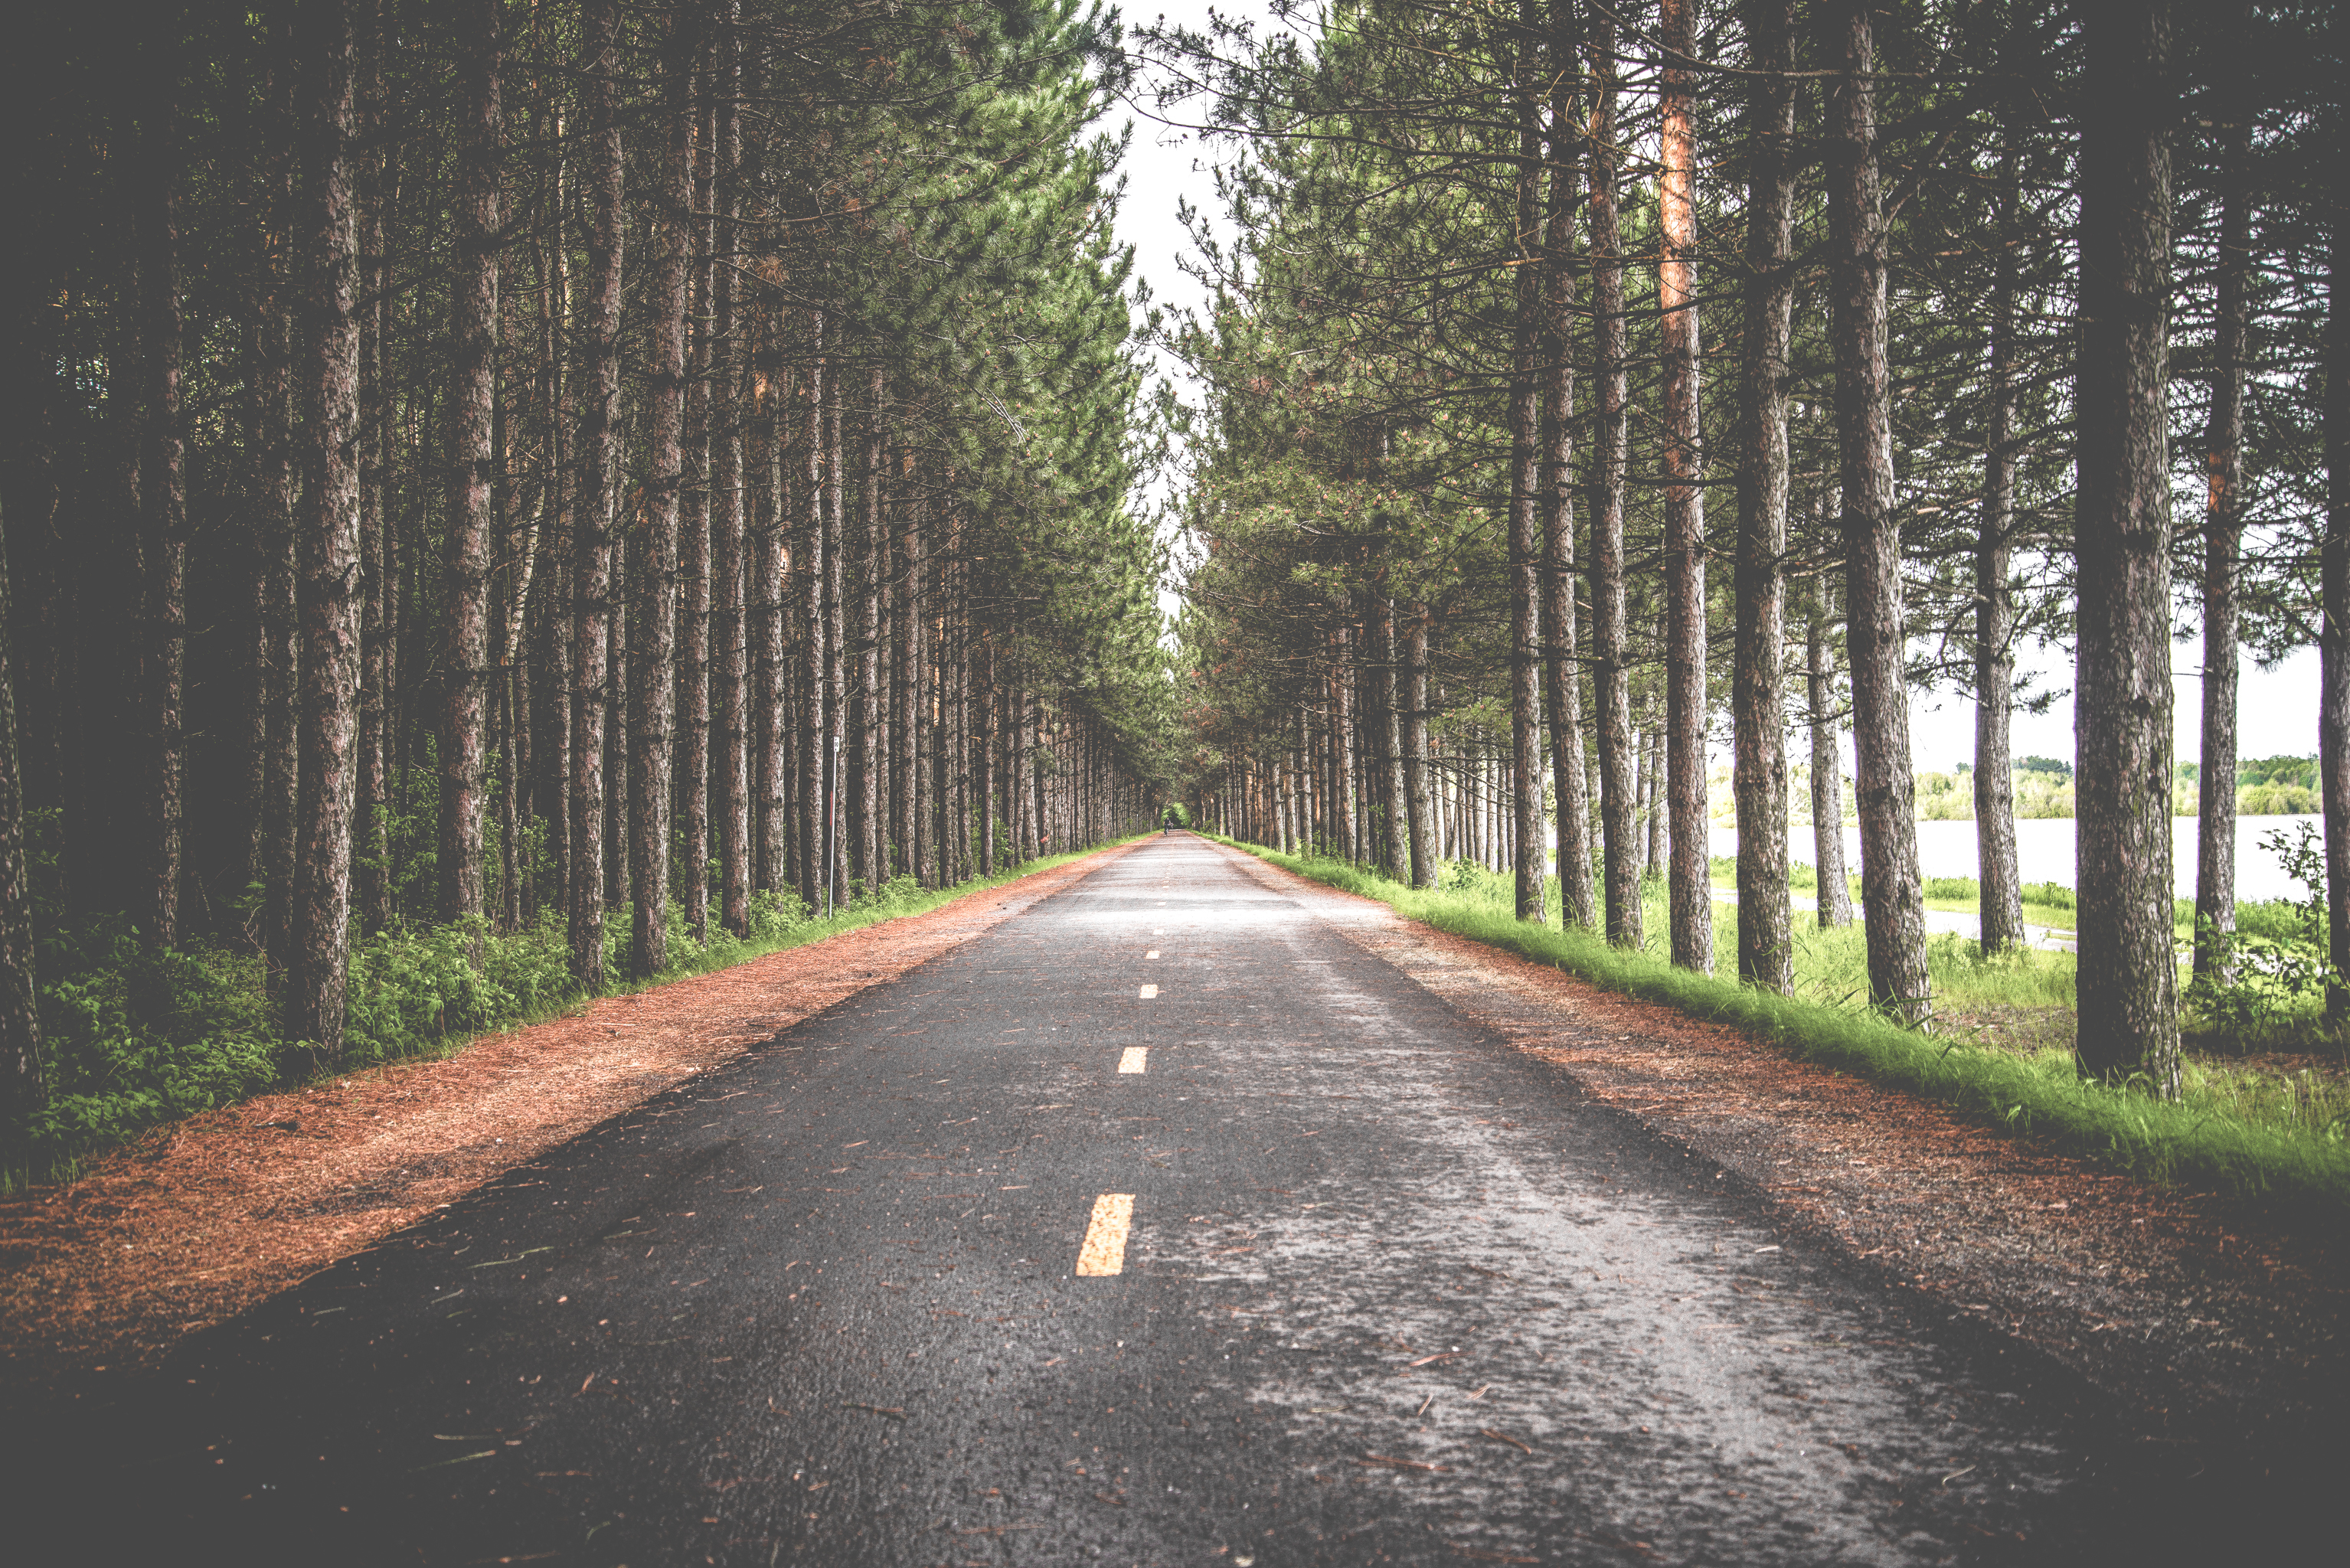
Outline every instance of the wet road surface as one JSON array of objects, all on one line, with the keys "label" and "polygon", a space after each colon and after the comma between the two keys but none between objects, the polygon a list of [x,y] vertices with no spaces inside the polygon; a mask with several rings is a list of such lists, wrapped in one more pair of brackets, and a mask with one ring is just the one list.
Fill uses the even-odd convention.
[{"label": "wet road surface", "polygon": [[1180,835],[1152,841],[947,954],[811,1019],[183,1347],[153,1387],[109,1417],[105,1452],[61,1461],[31,1511],[70,1516],[76,1560],[161,1560],[192,1541],[218,1561],[775,1564],[1313,1563],[1509,1562],[1893,1563],[2075,1558],[2128,1508],[2098,1476],[2099,1423],[2061,1374],[1900,1297],[1776,1227],[1769,1204],[1614,1112],[1583,1102],[1558,1069],[1509,1049],[1211,844]]}]

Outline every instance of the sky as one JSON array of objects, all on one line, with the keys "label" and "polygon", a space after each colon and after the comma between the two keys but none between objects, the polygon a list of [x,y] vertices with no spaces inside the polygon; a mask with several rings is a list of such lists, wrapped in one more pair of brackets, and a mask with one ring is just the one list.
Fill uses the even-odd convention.
[{"label": "sky", "polygon": [[[1191,243],[1177,218],[1179,199],[1221,221],[1211,174],[1217,159],[1234,157],[1236,149],[1149,118],[1158,113],[1178,121],[1197,117],[1180,105],[1161,110],[1145,88],[1106,117],[1108,129],[1130,120],[1133,132],[1126,162],[1127,193],[1117,220],[1119,237],[1136,249],[1136,270],[1159,305],[1200,306],[1204,291],[1176,265]],[[2266,672],[2247,657],[2240,663],[2239,753],[2241,758],[2315,754],[2318,674],[2316,651],[2303,649]],[[1972,756],[1975,716],[1972,701],[1953,693],[1918,691],[1911,702],[1912,755],[1918,768],[1947,772]],[[2199,760],[2200,643],[2174,646],[2175,757],[2181,763]],[[2044,714],[2016,713],[2012,721],[2012,754],[2074,758],[2074,712],[2069,695],[2058,699]],[[1211,8],[1205,0],[1144,0],[1124,11],[1129,31],[1159,18],[1204,29]],[[2072,656],[2064,649],[2031,648],[2019,658],[2020,669],[2041,674],[2040,689],[2071,690]],[[1224,17],[1253,19],[1260,30],[1292,26],[1274,17],[1263,0],[1222,0],[1213,9]],[[1162,354],[1157,357],[1158,373],[1188,391],[1180,369]],[[1161,609],[1171,617],[1180,601],[1162,591]]]}]

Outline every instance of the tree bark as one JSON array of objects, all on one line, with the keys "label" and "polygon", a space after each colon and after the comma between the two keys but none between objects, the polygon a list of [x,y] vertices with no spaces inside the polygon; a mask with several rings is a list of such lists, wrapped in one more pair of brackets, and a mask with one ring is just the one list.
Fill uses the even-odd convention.
[{"label": "tree bark", "polygon": [[1835,716],[1832,658],[1828,645],[1827,584],[1825,577],[1813,579],[1806,619],[1807,680],[1812,805],[1814,832],[1817,923],[1822,929],[1848,926],[1853,919],[1842,833],[1843,798],[1840,750]]},{"label": "tree bark", "polygon": [[[390,324],[388,241],[395,154],[383,137],[383,67],[389,31],[380,5],[371,18],[366,43],[365,133],[378,144],[369,154],[361,183],[360,514],[362,578],[359,773],[355,826],[356,895],[362,930],[380,933],[392,919],[390,758],[398,601],[394,524],[387,501],[396,428],[386,329]],[[274,580],[265,657],[278,666],[265,792],[276,817],[264,855],[266,887],[290,887],[294,856],[291,828],[298,764],[291,719],[296,653],[291,527],[290,402],[282,375],[270,398],[278,411],[272,477],[285,487],[266,504],[276,537],[268,576]],[[284,962],[283,893],[267,939],[274,966]],[[282,311],[268,326],[282,356],[291,352]]]},{"label": "tree bark", "polygon": [[886,383],[882,369],[870,366],[867,376],[862,487],[863,516],[857,659],[849,740],[851,877],[868,891],[876,888],[886,877],[879,850],[885,836],[878,786],[881,715],[879,704],[880,604],[884,566],[882,486],[885,452],[883,414]]},{"label": "tree bark", "polygon": [[1782,683],[1789,454],[1787,419],[1793,275],[1791,263],[1795,172],[1792,151],[1794,124],[1794,0],[1746,0],[1743,8],[1751,70],[1749,175],[1739,452],[1733,716],[1738,851],[1739,971],[1742,981],[1784,994],[1792,991],[1793,929],[1788,887],[1788,770]]},{"label": "tree bark", "polygon": [[1922,1028],[1930,1023],[1931,1003],[1915,826],[1914,791],[1904,664],[1905,642],[1898,528],[1895,515],[1887,341],[1887,270],[1876,139],[1873,22],[1864,0],[1840,0],[1831,22],[1845,69],[1833,82],[1828,163],[1833,337],[1846,567],[1846,638],[1853,688],[1856,793],[1862,845],[1864,908],[1872,1004]]},{"label": "tree bark", "polygon": [[800,520],[804,636],[801,685],[805,720],[801,730],[799,863],[802,902],[812,911],[817,908],[827,884],[827,872],[820,863],[825,796],[823,754],[830,731],[827,705],[826,597],[827,547],[823,512],[823,407],[829,370],[825,358],[827,314],[819,309],[810,313],[812,358],[806,379],[806,472]]},{"label": "tree bark", "polygon": [[[497,0],[467,0],[456,12],[460,136],[456,157],[450,334],[452,364],[443,587],[444,603],[443,702],[439,753],[439,915],[446,922],[484,914],[484,824],[486,796],[485,713],[489,684],[489,579],[492,543],[501,204],[500,7]],[[483,959],[478,934],[468,943],[477,967]]]},{"label": "tree bark", "polygon": [[711,483],[713,346],[712,335],[715,264],[712,196],[715,178],[716,103],[712,87],[712,36],[697,40],[694,68],[698,79],[691,226],[693,244],[690,280],[690,330],[680,495],[677,688],[678,733],[676,834],[685,863],[677,868],[684,926],[696,941],[707,942],[709,905],[711,726],[711,648],[713,592],[711,545]]},{"label": "tree bark", "polygon": [[713,184],[717,259],[712,286],[712,368],[713,405],[712,504],[713,659],[711,681],[717,757],[712,772],[720,855],[721,920],[737,937],[747,935],[751,886],[751,808],[743,696],[746,672],[745,511],[742,394],[747,369],[736,339],[735,259],[737,168],[739,154],[737,24],[740,0],[723,0],[718,11],[723,30],[714,104],[716,165]]},{"label": "tree bark", "polygon": [[1574,213],[1578,175],[1574,104],[1577,40],[1569,5],[1553,4],[1549,57],[1552,78],[1544,265],[1542,491],[1544,601],[1543,607],[1544,704],[1550,734],[1562,928],[1596,925],[1579,686],[1572,462],[1575,382],[1571,347],[1575,305]]},{"label": "tree bark", "polygon": [[1543,842],[1541,691],[1542,611],[1537,516],[1542,482],[1539,410],[1543,376],[1540,362],[1546,322],[1540,210],[1542,195],[1542,101],[1534,0],[1519,0],[1519,38],[1513,75],[1518,132],[1512,258],[1515,296],[1510,386],[1511,490],[1508,534],[1508,572],[1512,636],[1509,695],[1511,731],[1511,829],[1516,919],[1540,923],[1544,919],[1545,857]]},{"label": "tree bark", "polygon": [[635,614],[630,630],[629,864],[632,917],[631,973],[647,979],[667,967],[667,913],[670,878],[671,771],[676,719],[674,619],[684,453],[682,421],[686,369],[686,314],[694,247],[694,67],[699,57],[700,7],[690,0],[677,0],[671,13],[665,66],[670,75],[665,104],[668,142],[655,221],[660,246],[650,292],[652,351],[648,403],[650,446],[644,517],[630,553]]},{"label": "tree bark", "polygon": [[2199,773],[2198,877],[2193,973],[2224,984],[2234,979],[2236,774],[2238,759],[2240,559],[2243,524],[2242,462],[2251,238],[2250,110],[2241,96],[2228,90],[2220,98],[2221,218],[2219,245],[2210,416],[2207,444],[2208,480],[2203,581],[2203,680]]},{"label": "tree bark", "polygon": [[1403,765],[1410,833],[1410,878],[1413,888],[1434,888],[1439,853],[1433,839],[1434,829],[1429,752],[1428,707],[1429,646],[1428,630],[1430,613],[1425,603],[1409,606],[1405,626],[1403,714],[1404,723]]},{"label": "tree bark", "polygon": [[794,761],[790,725],[786,721],[785,597],[791,567],[785,531],[788,396],[780,366],[761,370],[760,405],[768,409],[767,480],[761,486],[757,524],[752,532],[750,579],[747,590],[754,732],[757,842],[754,884],[759,891],[780,892],[787,886],[791,834],[787,782]]},{"label": "tree bark", "polygon": [[612,621],[612,497],[618,464],[621,291],[623,145],[612,92],[618,0],[582,0],[582,98],[588,130],[588,180],[593,211],[588,238],[588,277],[585,317],[584,410],[580,441],[581,470],[575,514],[572,595],[571,878],[568,936],[572,976],[586,991],[599,991],[605,983],[605,756],[615,673],[608,657]]},{"label": "tree bark", "polygon": [[156,56],[148,88],[154,96],[142,133],[143,186],[137,220],[144,391],[140,488],[147,556],[145,676],[149,743],[147,801],[150,852],[143,925],[149,945],[165,949],[178,945],[184,851],[186,578],[188,531],[185,440],[182,423],[182,304],[179,282],[178,144],[174,109],[178,82],[178,35],[165,29],[151,35],[144,47]]},{"label": "tree bark", "polygon": [[1627,343],[1617,189],[1616,26],[1612,12],[1600,6],[1592,12],[1588,56],[1591,76],[1589,190],[1595,410],[1589,476],[1592,621],[1596,745],[1600,780],[1601,888],[1605,936],[1611,944],[1637,949],[1643,942],[1637,785],[1631,726],[1624,542],[1624,498],[1627,406]]},{"label": "tree bark", "polygon": [[300,383],[306,404],[302,444],[306,480],[298,517],[301,674],[299,852],[293,911],[293,963],[285,992],[284,1033],[321,1070],[340,1064],[345,1023],[356,762],[359,559],[357,452],[359,323],[355,308],[358,252],[349,154],[356,132],[354,107],[354,10],[352,0],[313,0],[300,14],[303,69],[300,140],[307,166],[305,215],[299,237],[306,269]]},{"label": "tree bark", "polygon": [[[26,1127],[47,1101],[37,999],[31,888],[27,877],[23,773],[20,766],[15,700],[16,671],[12,656],[12,588],[4,528],[0,528],[0,1135]],[[25,1151],[0,1143],[0,1156],[13,1170],[25,1168]]]},{"label": "tree bark", "polygon": [[1659,211],[1662,250],[1658,271],[1663,411],[1661,430],[1666,594],[1666,785],[1672,845],[1669,892],[1672,962],[1700,972],[1711,971],[1713,919],[1707,832],[1707,613],[1699,371],[1700,330],[1695,258],[1700,243],[1694,202],[1697,157],[1693,71],[1695,50],[1694,0],[1660,0],[1661,70]]},{"label": "tree bark", "polygon": [[2350,216],[2344,213],[2339,161],[2329,179],[2327,317],[2324,331],[2325,391],[2321,420],[2328,473],[2322,565],[2324,622],[2321,647],[2320,751],[2328,897],[2329,960],[2326,1020],[2336,1031],[2350,1021],[2350,315],[2343,309],[2342,289],[2350,280]]},{"label": "tree bark", "polygon": [[[2077,673],[2075,686],[2078,1065],[2085,1077],[2144,1080],[2162,1098],[2176,1098],[2179,1085],[2170,807],[2173,691],[2169,654],[2170,535],[2166,342],[2169,287],[2170,135],[2178,107],[2170,70],[2170,6],[2161,2],[2142,7],[2093,8],[2086,16],[2079,246],[2082,335],[2076,388]],[[2325,578],[2331,610],[2335,547],[2329,540]],[[2334,632],[2327,633],[2324,658],[2340,669]]]},{"label": "tree bark", "polygon": [[2019,196],[2015,154],[2011,147],[2002,160],[2000,249],[1994,274],[1988,392],[1990,399],[1981,521],[1975,553],[1975,638],[1976,738],[1973,781],[1979,853],[1979,942],[1984,955],[2024,945],[2010,739],[2013,674],[2014,605],[2009,579],[2018,453],[2012,430],[2017,399],[2014,379],[2017,286],[2015,208]]}]

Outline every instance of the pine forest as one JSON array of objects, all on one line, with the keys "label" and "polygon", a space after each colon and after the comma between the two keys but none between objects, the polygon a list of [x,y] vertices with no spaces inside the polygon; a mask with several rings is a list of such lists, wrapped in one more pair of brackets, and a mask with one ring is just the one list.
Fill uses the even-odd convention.
[{"label": "pine forest", "polygon": [[[1838,1006],[1954,1040],[1949,964],[2061,995],[2068,1073],[2175,1099],[2197,1030],[2277,1023],[2338,1043],[2350,996],[2350,328],[2332,307],[2345,250],[2343,17],[2327,5],[1807,0],[1355,0],[1197,26],[1063,0],[285,0],[243,6],[46,6],[20,18],[8,59],[15,240],[0,494],[0,1132],[12,1180],[174,1116],[419,1051],[1177,822],[1396,888],[1479,892],[1508,915],[1783,996],[1820,934],[1852,929]],[[1217,204],[1187,213],[1194,299],[1154,298],[1119,231],[1132,139],[1170,127],[1214,154]],[[2238,663],[2318,649],[2315,763],[2238,756]],[[2297,846],[2307,899],[2237,909],[2238,794],[2292,788],[2325,826]],[[2043,885],[2016,833],[2059,782],[2075,825],[2076,887]],[[1910,736],[1926,693],[1974,705],[1968,771],[1927,775]],[[1920,869],[1919,815],[1970,819],[1981,863],[1962,890]],[[2011,721],[2070,695],[2071,760],[2014,756]],[[1956,900],[1979,922],[1963,945],[1929,931],[1929,908]],[[2194,877],[2174,866],[2173,814],[2197,816]],[[2178,671],[2201,670],[2201,713],[2175,712]],[[2074,952],[2031,950],[2057,909]]]}]

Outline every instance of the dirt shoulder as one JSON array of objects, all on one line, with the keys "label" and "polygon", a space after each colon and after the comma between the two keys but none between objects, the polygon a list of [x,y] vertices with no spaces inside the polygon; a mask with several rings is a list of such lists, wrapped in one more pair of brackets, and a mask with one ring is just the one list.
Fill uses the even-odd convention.
[{"label": "dirt shoulder", "polygon": [[1406,920],[1387,905],[1327,888],[1244,855],[1255,875],[1339,925],[1351,937],[1519,1048],[1562,1066],[1582,1089],[1766,1191],[1797,1227],[1825,1239],[1895,1285],[2043,1353],[2112,1397],[2143,1431],[2181,1431],[2303,1424],[2339,1406],[2350,1364],[2342,1331],[2350,1293],[2350,1251],[2344,1241],[2197,1194],[2158,1189],[1966,1121],[1939,1105],[1793,1059],[1733,1030],[1600,989],[1478,942]]},{"label": "dirt shoulder", "polygon": [[387,1064],[307,1090],[266,1096],[175,1124],[99,1159],[80,1179],[0,1200],[0,1392],[11,1402],[73,1386],[89,1373],[120,1374],[154,1365],[184,1335],[248,1307],[580,1133],[871,985],[895,977],[1090,874],[1128,849],[1124,846],[911,915],[634,994],[598,1000],[570,1015],[481,1040],[446,1059]]}]

